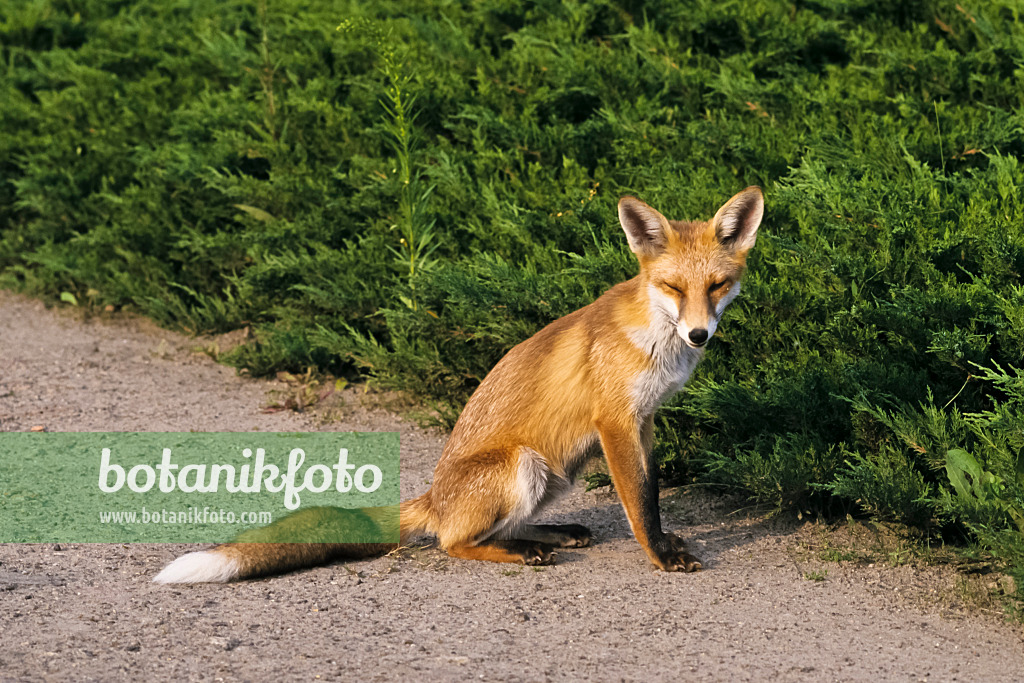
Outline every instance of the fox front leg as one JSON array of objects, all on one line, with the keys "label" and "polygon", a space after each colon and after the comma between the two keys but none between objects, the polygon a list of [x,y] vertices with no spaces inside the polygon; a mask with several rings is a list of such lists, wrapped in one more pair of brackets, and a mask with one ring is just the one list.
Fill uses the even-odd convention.
[{"label": "fox front leg", "polygon": [[635,537],[656,566],[665,571],[693,572],[702,569],[702,562],[686,550],[684,541],[673,534],[665,534],[661,528],[656,464],[652,461],[650,448],[652,425],[649,419],[640,425],[621,425],[609,422],[598,425],[599,435],[613,481]]}]

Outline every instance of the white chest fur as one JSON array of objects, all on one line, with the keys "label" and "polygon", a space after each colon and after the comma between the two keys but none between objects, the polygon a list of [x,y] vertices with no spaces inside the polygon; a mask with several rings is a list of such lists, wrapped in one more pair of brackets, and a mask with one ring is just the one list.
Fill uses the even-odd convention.
[{"label": "white chest fur", "polygon": [[630,336],[634,344],[649,356],[651,365],[634,380],[632,391],[634,412],[641,416],[650,415],[668,398],[681,389],[704,354],[704,348],[692,349],[678,335],[675,325],[663,318],[656,318],[649,327],[635,330]]}]

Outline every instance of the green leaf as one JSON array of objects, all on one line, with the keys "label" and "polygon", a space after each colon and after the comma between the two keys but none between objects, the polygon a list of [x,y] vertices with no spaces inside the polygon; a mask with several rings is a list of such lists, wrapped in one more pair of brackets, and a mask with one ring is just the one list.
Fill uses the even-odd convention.
[{"label": "green leaf", "polygon": [[[975,495],[975,484],[979,483],[982,477],[982,468],[975,458],[962,449],[950,449],[947,453],[945,470],[949,479],[958,495],[968,497]],[[971,480],[967,479],[966,475],[970,475]]]},{"label": "green leaf", "polygon": [[238,209],[243,211],[258,220],[265,222],[270,222],[276,220],[275,217],[266,211],[257,207],[243,204],[234,204],[233,206]]}]

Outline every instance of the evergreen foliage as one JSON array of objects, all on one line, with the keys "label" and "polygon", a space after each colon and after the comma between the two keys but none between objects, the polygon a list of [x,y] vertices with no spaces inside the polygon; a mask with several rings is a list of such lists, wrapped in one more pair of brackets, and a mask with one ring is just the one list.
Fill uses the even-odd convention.
[{"label": "evergreen foliage", "polygon": [[765,188],[768,208],[743,289],[688,389],[659,415],[658,453],[668,473],[736,487],[764,503],[822,510],[857,509],[953,538],[965,532],[1017,567],[1024,567],[1024,284],[1024,31],[1018,2],[715,1],[652,0],[421,2],[241,1],[0,0],[0,285],[85,305],[131,306],[163,324],[198,333],[251,326],[256,339],[228,359],[258,374],[317,366],[338,373],[360,372],[434,402],[450,420],[493,363],[516,343],[636,271],[613,210],[619,195],[635,194],[674,218],[707,218],[733,192],[753,183]]}]

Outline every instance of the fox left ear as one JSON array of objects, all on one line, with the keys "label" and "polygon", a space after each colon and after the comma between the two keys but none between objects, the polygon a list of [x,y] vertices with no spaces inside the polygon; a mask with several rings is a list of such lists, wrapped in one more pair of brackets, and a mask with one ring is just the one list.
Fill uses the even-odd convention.
[{"label": "fox left ear", "polygon": [[712,222],[718,241],[736,251],[746,252],[754,245],[758,227],[763,217],[764,201],[761,189],[756,186],[751,186],[735,195],[718,210]]}]

